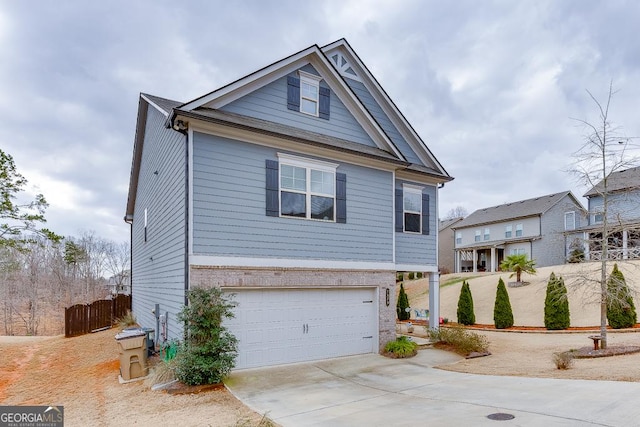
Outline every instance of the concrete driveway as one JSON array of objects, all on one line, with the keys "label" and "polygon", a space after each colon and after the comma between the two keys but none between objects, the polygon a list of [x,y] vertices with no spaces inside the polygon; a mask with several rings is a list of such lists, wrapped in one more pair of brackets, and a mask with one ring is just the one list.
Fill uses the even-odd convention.
[{"label": "concrete driveway", "polygon": [[[373,354],[340,358],[316,362],[233,372],[226,384],[233,394],[258,413],[264,414],[282,426],[525,426],[635,426],[640,425],[640,384],[608,381],[564,380],[474,375],[449,372],[433,368],[433,366],[454,362],[460,358],[450,353],[434,349],[423,349],[414,358],[393,360]],[[510,420],[492,420],[488,416],[507,418],[513,416]]]}]

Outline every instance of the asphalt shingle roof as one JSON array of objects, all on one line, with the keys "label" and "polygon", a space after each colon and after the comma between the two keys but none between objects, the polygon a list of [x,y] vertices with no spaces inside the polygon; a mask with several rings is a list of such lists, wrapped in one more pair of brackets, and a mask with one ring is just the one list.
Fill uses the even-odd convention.
[{"label": "asphalt shingle roof", "polygon": [[[632,168],[610,174],[607,180],[607,192],[614,192],[629,189],[636,189],[640,187],[640,166],[638,167]],[[603,179],[584,195],[584,197],[589,197],[602,194],[604,187]]]},{"label": "asphalt shingle roof", "polygon": [[485,224],[503,221],[511,219],[540,215],[548,210],[566,196],[571,194],[570,190],[529,199],[476,210],[471,214],[461,221],[455,224],[453,228],[457,229],[470,226]]}]

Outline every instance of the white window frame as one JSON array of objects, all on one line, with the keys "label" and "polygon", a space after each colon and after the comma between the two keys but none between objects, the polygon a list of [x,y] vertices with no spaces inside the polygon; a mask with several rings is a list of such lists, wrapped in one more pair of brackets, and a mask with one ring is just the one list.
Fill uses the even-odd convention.
[{"label": "white window frame", "polygon": [[477,230],[475,230],[475,234],[474,241],[476,242],[480,242],[481,240],[481,230],[479,229]]},{"label": "white window frame", "polygon": [[462,233],[460,232],[456,232],[455,243],[458,244],[462,244]]},{"label": "white window frame", "polygon": [[[423,227],[422,220],[422,199],[423,189],[422,187],[403,184],[403,232],[413,234],[422,234]],[[418,231],[410,231],[406,230],[406,223],[405,219],[407,214],[418,214],[420,223]],[[418,210],[407,209],[405,205],[405,195],[408,193],[413,194],[419,196]]]},{"label": "white window frame", "polygon": [[592,224],[599,224],[603,223],[603,213],[599,212],[597,212],[592,214]]},{"label": "white window frame", "polygon": [[[336,222],[336,171],[339,165],[314,159],[308,159],[290,155],[283,153],[278,153],[279,162],[278,179],[278,207],[281,217],[285,218],[302,219],[325,222]],[[282,214],[281,196],[283,191],[292,193],[305,194],[305,206],[306,208],[305,217],[301,217]],[[306,191],[284,188],[282,188],[282,167],[283,165],[301,168],[305,168]],[[328,197],[333,198],[333,219],[328,220],[311,217],[311,200],[312,196]],[[311,191],[311,171],[313,170],[332,174],[333,192],[329,193],[315,192]]]},{"label": "white window frame", "polygon": [[516,224],[515,237],[522,237],[523,235],[523,225],[521,222],[520,224]]},{"label": "white window frame", "polygon": [[510,255],[521,255],[526,254],[526,252],[524,248],[514,248],[510,250]]},{"label": "white window frame", "polygon": [[490,228],[486,228],[484,229],[483,240],[485,241],[489,241],[490,239]]},{"label": "white window frame", "polygon": [[505,238],[511,238],[513,234],[513,226],[511,225],[506,225],[505,228]]},{"label": "white window frame", "polygon": [[[300,80],[300,107],[299,112],[316,117],[320,116],[319,115],[319,106],[320,98],[319,89],[320,85],[319,84],[323,77],[318,76],[299,70],[298,72]],[[304,94],[303,86],[305,83],[315,89],[315,99]],[[303,105],[304,101],[311,102],[315,103],[315,112],[311,113],[303,110]]]},{"label": "white window frame", "polygon": [[[565,231],[575,230],[576,228],[576,220],[575,211],[568,211],[570,212],[565,212],[564,217],[564,227]],[[571,226],[569,227],[567,226],[568,222],[568,218],[571,218]]]}]

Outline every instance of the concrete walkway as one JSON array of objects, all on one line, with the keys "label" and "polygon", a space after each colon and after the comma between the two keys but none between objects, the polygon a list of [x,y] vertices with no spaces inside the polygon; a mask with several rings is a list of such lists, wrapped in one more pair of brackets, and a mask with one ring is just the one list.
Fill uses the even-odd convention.
[{"label": "concrete walkway", "polygon": [[[640,426],[640,384],[608,381],[565,380],[475,375],[450,372],[432,368],[433,366],[455,362],[459,357],[450,353],[434,349],[423,349],[416,357],[408,359],[391,359],[371,354],[294,365],[237,371],[228,378],[227,385],[233,394],[255,411],[264,414],[282,426],[565,426]],[[515,418],[498,422],[487,417],[495,414],[507,414]]]}]

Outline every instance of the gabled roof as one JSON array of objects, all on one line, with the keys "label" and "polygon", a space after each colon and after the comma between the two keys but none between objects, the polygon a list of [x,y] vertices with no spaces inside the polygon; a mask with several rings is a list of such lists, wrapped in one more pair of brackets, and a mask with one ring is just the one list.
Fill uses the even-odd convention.
[{"label": "gabled roof", "polygon": [[451,177],[435,157],[430,150],[376,79],[349,44],[345,38],[340,39],[321,48],[329,56],[333,55],[333,52],[339,51],[346,56],[350,66],[358,76],[358,80],[362,82],[406,141],[421,160],[425,166],[433,168],[437,172],[448,177]]},{"label": "gabled roof", "polygon": [[456,223],[464,219],[463,217],[458,217],[456,218],[451,218],[442,220],[439,222],[438,231],[441,232],[446,229],[450,227]]},{"label": "gabled roof", "polygon": [[505,221],[508,220],[542,215],[558,203],[564,198],[568,196],[580,209],[584,209],[570,190],[557,193],[538,197],[481,209],[477,210],[461,221],[453,226],[454,229]]},{"label": "gabled roof", "polygon": [[[640,188],[640,166],[638,167],[632,168],[612,173],[607,177],[607,192],[611,193]],[[590,197],[600,195],[604,192],[604,180],[602,180],[592,188],[586,193],[585,192],[584,197]]]},{"label": "gabled roof", "polygon": [[[182,113],[199,113],[205,110],[218,110],[224,106],[308,64],[314,67],[368,135],[379,149],[386,151],[407,164],[406,170],[437,177],[444,183],[453,179],[435,158],[369,71],[360,60],[344,38],[321,48],[313,45],[207,94],[178,106],[170,117],[171,122]],[[327,56],[339,50],[342,55],[348,58],[352,74],[354,69],[358,76],[350,75],[364,84],[409,145],[424,164],[421,165],[409,162],[344,79],[344,71]]]}]

